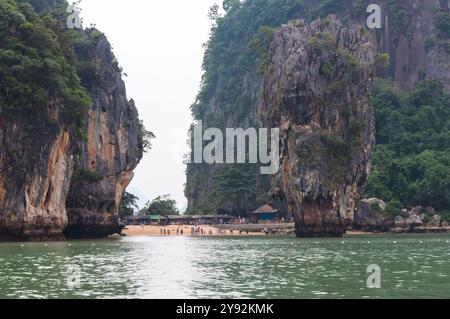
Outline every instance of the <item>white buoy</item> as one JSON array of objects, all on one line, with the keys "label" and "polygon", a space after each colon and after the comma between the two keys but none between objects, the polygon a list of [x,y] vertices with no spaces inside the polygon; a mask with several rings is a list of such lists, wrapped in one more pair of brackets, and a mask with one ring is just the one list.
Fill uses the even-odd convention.
[{"label": "white buoy", "polygon": [[69,247],[73,245],[69,244],[68,244]]},{"label": "white buoy", "polygon": [[392,242],[395,244],[397,244],[397,241]]},{"label": "white buoy", "polygon": [[370,240],[368,243],[369,244],[371,244]]},{"label": "white buoy", "polygon": [[21,247],[24,247],[24,244],[21,244]]},{"label": "white buoy", "polygon": [[47,245],[49,244],[44,244],[45,247],[49,246]]}]

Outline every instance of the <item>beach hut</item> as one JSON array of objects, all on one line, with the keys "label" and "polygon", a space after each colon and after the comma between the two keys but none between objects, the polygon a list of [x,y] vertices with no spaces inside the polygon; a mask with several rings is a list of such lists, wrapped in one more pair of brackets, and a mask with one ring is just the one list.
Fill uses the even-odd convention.
[{"label": "beach hut", "polygon": [[199,216],[193,215],[192,218],[193,223],[197,225],[215,225],[228,224],[232,222],[236,219],[234,216],[228,215],[197,215]]},{"label": "beach hut", "polygon": [[163,218],[161,215],[152,214],[151,216],[150,214],[150,221],[153,225],[154,224],[160,225]]},{"label": "beach hut", "polygon": [[217,215],[214,221],[215,224],[229,224],[235,222],[236,219],[237,218],[231,215]]},{"label": "beach hut", "polygon": [[192,223],[192,216],[176,215],[170,215],[168,216],[167,217],[167,225],[188,225]]},{"label": "beach hut", "polygon": [[127,225],[146,225],[150,223],[150,216],[145,215],[143,216],[127,216],[124,218]]},{"label": "beach hut", "polygon": [[264,205],[255,211],[251,213],[252,217],[252,223],[258,224],[259,223],[266,223],[275,222],[278,217],[278,210],[276,210],[272,207],[269,205]]}]

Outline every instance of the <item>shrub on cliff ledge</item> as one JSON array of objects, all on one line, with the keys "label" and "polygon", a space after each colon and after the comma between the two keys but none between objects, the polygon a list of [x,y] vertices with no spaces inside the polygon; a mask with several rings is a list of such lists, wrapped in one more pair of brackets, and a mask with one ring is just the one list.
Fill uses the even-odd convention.
[{"label": "shrub on cliff ledge", "polygon": [[433,20],[433,22],[438,32],[438,37],[443,38],[449,38],[450,36],[450,14],[448,11],[441,9],[434,11]]},{"label": "shrub on cliff ledge", "polygon": [[383,54],[378,54],[376,60],[377,60],[377,64],[382,67],[385,68],[389,67],[391,63],[390,55],[387,53],[381,53]]},{"label": "shrub on cliff ledge", "polygon": [[139,153],[140,157],[142,157],[144,153],[148,152],[152,147],[151,141],[155,138],[155,136],[152,132],[147,130],[142,120],[139,122],[138,133],[138,143]]}]

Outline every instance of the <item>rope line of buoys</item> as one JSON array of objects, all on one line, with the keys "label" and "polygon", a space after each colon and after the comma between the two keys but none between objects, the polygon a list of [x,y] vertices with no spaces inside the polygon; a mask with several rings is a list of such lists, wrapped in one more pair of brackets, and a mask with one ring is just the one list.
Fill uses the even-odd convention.
[{"label": "rope line of buoys", "polygon": [[[318,241],[316,241],[315,240],[314,244],[318,245],[322,243]],[[67,247],[71,247],[74,246],[70,243],[67,243]],[[425,241],[422,241],[422,240],[417,243],[421,244],[425,244]],[[393,244],[399,244],[399,242],[397,241],[392,241]],[[42,244],[46,247],[47,247],[50,245],[46,243]],[[448,240],[444,241],[448,244],[450,244],[450,240]],[[347,242],[343,241],[341,241],[341,244],[347,244]],[[94,247],[97,245],[94,243],[92,243],[91,246]],[[20,247],[25,247],[25,244],[20,244]],[[372,244],[372,242],[371,241],[367,241],[367,244]],[[293,243],[295,242],[290,242],[291,245],[295,244]],[[440,239],[439,242],[442,242]]]}]

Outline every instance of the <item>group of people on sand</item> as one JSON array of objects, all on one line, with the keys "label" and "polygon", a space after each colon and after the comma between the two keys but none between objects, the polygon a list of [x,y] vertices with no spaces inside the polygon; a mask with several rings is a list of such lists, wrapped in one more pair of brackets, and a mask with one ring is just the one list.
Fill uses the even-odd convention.
[{"label": "group of people on sand", "polygon": [[201,236],[208,235],[213,235],[212,230],[210,230],[208,231],[203,228],[199,226],[192,226],[191,229],[191,235],[194,236],[203,235]]},{"label": "group of people on sand", "polygon": [[[239,235],[245,234],[249,234],[249,230],[236,230],[230,229],[228,230],[224,228],[214,228],[196,225],[190,227],[191,236],[213,236],[215,232],[220,236],[234,235],[234,231],[239,232]],[[184,227],[180,225],[176,229],[167,227],[168,228],[160,228],[160,232],[161,236],[184,236],[186,233],[186,228],[189,229],[189,226]]]},{"label": "group of people on sand", "polygon": [[182,236],[184,235],[184,231],[183,228],[179,227],[175,230],[177,231],[171,231],[171,229],[161,228],[160,231],[161,235],[167,236],[171,236],[172,234],[176,234],[178,236]]}]

